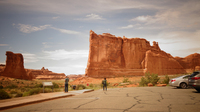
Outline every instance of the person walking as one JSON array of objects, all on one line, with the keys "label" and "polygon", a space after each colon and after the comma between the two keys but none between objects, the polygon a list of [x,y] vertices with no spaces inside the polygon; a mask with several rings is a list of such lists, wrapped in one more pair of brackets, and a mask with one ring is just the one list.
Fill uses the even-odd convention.
[{"label": "person walking", "polygon": [[103,81],[102,79],[103,88],[103,92],[105,89],[107,92],[107,81],[105,77]]},{"label": "person walking", "polygon": [[68,92],[68,85],[69,79],[66,75],[65,82],[65,92]]}]

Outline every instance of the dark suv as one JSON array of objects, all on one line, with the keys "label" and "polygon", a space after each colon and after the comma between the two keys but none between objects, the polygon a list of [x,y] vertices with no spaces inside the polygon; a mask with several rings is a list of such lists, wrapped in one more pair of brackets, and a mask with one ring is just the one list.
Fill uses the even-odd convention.
[{"label": "dark suv", "polygon": [[188,85],[193,87],[194,88],[199,92],[200,92],[200,71],[195,71],[197,72],[193,72],[188,79]]}]

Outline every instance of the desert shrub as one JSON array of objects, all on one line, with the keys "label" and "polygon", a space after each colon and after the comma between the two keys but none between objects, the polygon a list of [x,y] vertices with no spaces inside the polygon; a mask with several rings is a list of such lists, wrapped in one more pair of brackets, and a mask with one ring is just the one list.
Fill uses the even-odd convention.
[{"label": "desert shrub", "polygon": [[147,73],[146,72],[145,77],[142,77],[140,82],[139,83],[140,86],[146,86],[149,84],[147,83],[152,83],[153,85],[157,84],[157,83],[159,80],[160,79],[157,74],[155,74],[151,73],[153,74]]},{"label": "desert shrub", "polygon": [[40,84],[36,84],[35,87],[36,88],[42,88],[43,86],[43,84],[41,82]]},{"label": "desert shrub", "polygon": [[76,86],[76,90],[81,90],[86,88],[86,86],[81,84]]},{"label": "desert shrub", "polygon": [[23,95],[23,93],[19,92],[18,91],[15,97],[22,97]]},{"label": "desert shrub", "polygon": [[24,82],[21,82],[21,84],[24,84]]},{"label": "desert shrub", "polygon": [[18,88],[18,86],[13,84],[9,85],[5,88],[7,88],[11,89]]},{"label": "desert shrub", "polygon": [[89,87],[92,88],[95,86],[93,84],[89,84]]},{"label": "desert shrub", "polygon": [[16,94],[18,92],[14,90],[13,90],[9,93],[12,94]]},{"label": "desert shrub", "polygon": [[3,89],[3,87],[4,86],[0,85],[0,89]]},{"label": "desert shrub", "polygon": [[39,94],[40,93],[42,89],[40,88],[34,88],[29,91],[29,95]]},{"label": "desert shrub", "polygon": [[163,81],[163,84],[169,84],[169,80],[170,80],[168,75],[166,75]]},{"label": "desert shrub", "polygon": [[23,98],[25,96],[29,96],[31,94],[28,92],[24,92],[23,94]]},{"label": "desert shrub", "polygon": [[140,82],[139,83],[140,86],[147,86],[148,83],[144,77],[142,77]]},{"label": "desert shrub", "polygon": [[0,89],[0,100],[3,99],[7,99],[11,98],[7,92],[2,89]]},{"label": "desert shrub", "polygon": [[[47,93],[52,92],[52,89],[50,88],[45,88],[44,91],[44,93]],[[43,88],[42,91],[40,92],[43,92]]]},{"label": "desert shrub", "polygon": [[23,87],[24,88],[20,88],[21,92],[26,92],[27,90],[27,89]]},{"label": "desert shrub", "polygon": [[59,85],[57,83],[53,82],[53,87],[55,88],[59,88]]},{"label": "desert shrub", "polygon": [[129,78],[125,78],[124,76],[123,83],[128,83],[129,81],[130,83]]}]

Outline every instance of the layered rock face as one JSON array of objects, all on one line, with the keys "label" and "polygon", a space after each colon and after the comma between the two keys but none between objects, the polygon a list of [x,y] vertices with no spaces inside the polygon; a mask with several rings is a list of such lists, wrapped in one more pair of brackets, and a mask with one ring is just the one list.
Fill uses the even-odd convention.
[{"label": "layered rock face", "polygon": [[6,65],[0,65],[0,76],[4,76],[13,78],[22,79],[30,80],[35,79],[53,80],[56,80],[65,79],[66,75],[63,73],[55,73],[46,69],[43,67],[41,70],[27,69],[24,68],[23,55],[19,53],[18,54],[12,53],[14,52],[7,51],[6,54],[7,56]]},{"label": "layered rock face", "polygon": [[[95,77],[105,77],[126,76],[143,75],[147,72],[159,74],[159,75],[170,74],[184,73],[186,72],[185,67],[184,68],[180,62],[175,58],[173,57],[169,54],[161,50],[157,42],[153,42],[153,46],[150,45],[149,41],[139,38],[131,38],[131,39],[124,37],[123,38],[119,37],[115,37],[115,36],[108,33],[103,33],[102,35],[98,35],[92,31],[90,31],[90,46],[88,62],[86,70],[86,76]],[[198,61],[196,65],[200,64]]]},{"label": "layered rock face", "polygon": [[4,76],[13,78],[22,79],[31,80],[32,78],[32,76],[27,75],[25,70],[24,67],[23,57],[22,54],[18,53],[16,53],[16,54],[10,51],[7,51],[6,54],[7,55],[6,64],[5,68],[3,72],[1,72],[1,76]]},{"label": "layered rock face", "polygon": [[56,80],[65,79],[66,77],[67,76],[63,73],[55,73],[51,71],[49,71],[49,70],[44,68],[43,66],[41,70],[27,69],[26,68],[27,74],[28,74],[32,76],[33,76],[34,79],[51,80]]},{"label": "layered rock face", "polygon": [[175,58],[183,67],[186,71],[187,72],[192,72],[196,70],[200,70],[199,68],[200,66],[200,54],[196,53],[195,53],[193,54],[192,54],[184,58],[176,57]]}]

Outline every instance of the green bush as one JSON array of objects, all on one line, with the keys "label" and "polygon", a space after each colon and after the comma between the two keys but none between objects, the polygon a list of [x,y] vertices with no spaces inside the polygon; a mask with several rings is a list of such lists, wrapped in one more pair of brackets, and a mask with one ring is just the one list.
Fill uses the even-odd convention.
[{"label": "green bush", "polygon": [[18,92],[14,90],[13,90],[9,93],[12,94],[16,94]]},{"label": "green bush", "polygon": [[3,99],[7,99],[11,98],[7,92],[2,89],[0,89],[0,100]]},{"label": "green bush", "polygon": [[11,89],[18,88],[18,86],[13,84],[9,85],[5,88],[7,88]]},{"label": "green bush", "polygon": [[94,84],[89,84],[89,87],[92,88],[94,87]]},{"label": "green bush", "polygon": [[36,88],[42,88],[43,86],[43,84],[41,82],[40,84],[36,84],[35,87]]},{"label": "green bush", "polygon": [[25,92],[30,91],[28,90],[30,89],[26,88],[22,87],[24,88],[20,88],[21,92]]},{"label": "green bush", "polygon": [[124,77],[123,83],[128,83],[129,81],[130,83],[129,78],[126,78]]},{"label": "green bush", "polygon": [[[47,93],[52,92],[52,89],[50,88],[45,88],[44,91],[44,93]],[[42,91],[40,92],[43,92],[43,88]]]},{"label": "green bush", "polygon": [[24,92],[23,94],[23,98],[25,96],[29,96],[31,94],[28,92]]},{"label": "green bush", "polygon": [[86,88],[86,86],[81,84],[76,86],[76,90],[81,90]]},{"label": "green bush", "polygon": [[155,74],[151,73],[153,74],[147,73],[146,72],[145,77],[142,77],[140,82],[139,83],[140,86],[146,86],[149,84],[147,83],[152,83],[153,85],[157,84],[157,83],[159,80],[160,79],[157,74]]},{"label": "green bush", "polygon": [[59,85],[57,83],[53,82],[53,87],[55,88],[59,88]]},{"label": "green bush", "polygon": [[34,88],[29,91],[30,95],[38,94],[42,92],[40,91],[43,89],[39,88]]},{"label": "green bush", "polygon": [[163,81],[163,84],[169,84],[169,80],[170,80],[168,75],[166,75]]},{"label": "green bush", "polygon": [[15,97],[22,97],[23,95],[23,93],[19,92],[18,91]]}]

